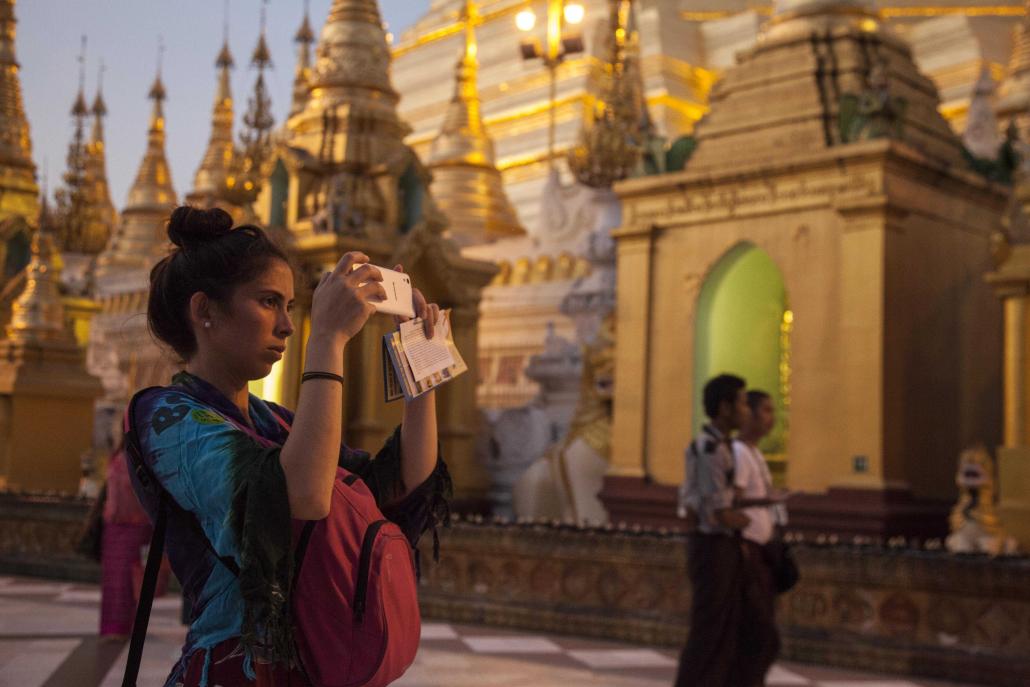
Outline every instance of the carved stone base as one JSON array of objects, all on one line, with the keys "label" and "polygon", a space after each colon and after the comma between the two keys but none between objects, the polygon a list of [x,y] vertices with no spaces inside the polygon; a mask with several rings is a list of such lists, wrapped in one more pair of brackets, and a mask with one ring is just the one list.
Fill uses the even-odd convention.
[{"label": "carved stone base", "polygon": [[824,494],[803,494],[790,499],[789,507],[789,531],[813,535],[833,534],[844,537],[864,536],[878,538],[902,537],[922,539],[943,539],[948,533],[947,518],[952,504],[947,501],[916,498],[908,489],[885,489],[831,488]]},{"label": "carved stone base", "polygon": [[[906,489],[877,490],[873,489],[831,488],[824,494],[808,494],[795,496],[789,503],[790,531],[810,535],[828,534],[846,538],[862,536],[884,539],[897,536],[920,539],[945,538],[948,532],[947,517],[952,504],[946,501],[919,499]],[[611,522],[681,530],[682,521],[675,517],[677,490],[675,486],[664,485],[642,478],[607,476],[600,497],[611,515]]]},{"label": "carved stone base", "polygon": [[606,476],[599,496],[610,516],[610,521],[614,524],[625,523],[653,527],[664,527],[670,529],[681,529],[682,523],[676,516],[677,488],[673,486],[662,485],[645,478],[614,476]]}]

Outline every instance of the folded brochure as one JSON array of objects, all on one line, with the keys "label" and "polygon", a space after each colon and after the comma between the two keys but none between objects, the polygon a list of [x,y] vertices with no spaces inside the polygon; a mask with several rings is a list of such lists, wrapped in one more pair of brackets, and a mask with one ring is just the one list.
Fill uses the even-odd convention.
[{"label": "folded brochure", "polygon": [[467,366],[454,343],[450,323],[450,310],[441,311],[432,340],[424,336],[423,320],[418,318],[402,323],[398,329],[385,335],[383,339],[383,365],[385,400],[389,402],[403,397],[410,400],[455,378],[467,370]]}]

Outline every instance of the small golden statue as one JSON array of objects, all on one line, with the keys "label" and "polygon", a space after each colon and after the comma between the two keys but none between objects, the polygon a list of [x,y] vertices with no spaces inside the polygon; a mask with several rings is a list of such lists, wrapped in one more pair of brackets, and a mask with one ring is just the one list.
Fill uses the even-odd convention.
[{"label": "small golden statue", "polygon": [[956,483],[960,490],[960,497],[950,515],[950,533],[946,540],[947,550],[957,553],[987,553],[991,555],[1010,554],[1017,552],[1015,540],[1005,535],[996,512],[995,493],[995,462],[989,452],[981,445],[962,451],[956,475]]}]

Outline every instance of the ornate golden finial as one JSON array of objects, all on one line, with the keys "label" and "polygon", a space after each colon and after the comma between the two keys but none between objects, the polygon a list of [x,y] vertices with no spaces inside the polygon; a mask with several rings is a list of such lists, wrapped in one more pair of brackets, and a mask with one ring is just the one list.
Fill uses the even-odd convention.
[{"label": "ornate golden finial", "polygon": [[298,43],[311,45],[315,40],[315,35],[310,22],[310,0],[305,0],[304,5],[304,14],[302,23],[294,37],[294,41]]},{"label": "ornate golden finial", "polygon": [[595,188],[610,188],[614,182],[626,178],[636,166],[642,151],[642,124],[646,118],[641,108],[646,107],[639,92],[638,74],[627,68],[629,60],[631,0],[609,0],[608,60],[602,65],[598,81],[600,85],[594,105],[581,133],[579,143],[570,151],[568,160],[571,169],[581,183]]},{"label": "ornate golden finial", "polygon": [[167,96],[159,69],[147,97],[154,102],[148,132],[148,148],[130,192],[128,206],[164,203],[175,194],[171,189],[171,179],[165,154],[165,119],[163,109],[163,103]]},{"label": "ornate golden finial", "polygon": [[[103,76],[106,70],[103,60],[101,60],[98,69],[97,92],[91,108],[91,113],[96,117],[98,122],[101,118],[107,114],[107,107],[102,95]],[[103,140],[103,135],[102,130],[98,134],[94,132],[94,140]]]},{"label": "ornate golden finial", "polygon": [[153,101],[145,152],[129,194],[129,200],[122,214],[121,223],[97,261],[97,278],[98,286],[105,282],[109,274],[123,270],[148,270],[155,259],[165,253],[168,245],[163,236],[164,225],[177,203],[165,151],[165,115],[162,105],[166,97],[165,86],[161,79],[161,63],[164,45],[159,48],[158,71],[147,97]]},{"label": "ornate golden finial", "polygon": [[54,244],[49,224],[49,214],[45,192],[40,203],[39,225],[31,240],[31,258],[26,270],[26,285],[20,296],[13,302],[11,320],[7,328],[7,335],[10,340],[21,343],[35,343],[71,340],[71,336],[64,324],[64,311],[59,290],[60,268],[60,256]]},{"label": "ornate golden finial", "polygon": [[97,90],[91,110],[94,120],[90,141],[85,145],[86,159],[86,174],[90,224],[85,232],[92,247],[89,252],[96,253],[104,248],[117,222],[117,214],[111,199],[109,185],[106,173],[106,155],[103,125],[103,118],[107,113],[107,107],[102,95],[102,85],[105,68],[102,60],[98,70]]},{"label": "ornate golden finial", "polygon": [[312,74],[312,87],[324,92],[327,100],[335,98],[334,90],[364,91],[369,99],[383,101],[387,107],[394,108],[399,99],[390,82],[389,71],[391,57],[377,3],[373,0],[333,0],[317,54],[326,58],[319,60]]},{"label": "ornate golden finial", "polygon": [[432,188],[438,207],[449,218],[449,236],[463,246],[487,242],[505,236],[520,235],[524,232],[504,191],[501,175],[496,166],[493,143],[483,123],[477,85],[478,60],[475,28],[481,21],[476,2],[467,0],[461,16],[465,27],[465,44],[456,69],[455,91],[439,134],[432,145],[427,164],[434,177]]},{"label": "ornate golden finial", "polygon": [[0,0],[0,218],[15,215],[31,218],[37,216],[39,209],[38,201],[39,189],[36,182],[28,122],[25,113],[19,76],[19,65],[15,56],[15,43],[16,23],[13,0]]},{"label": "ornate golden finial", "polygon": [[232,184],[231,178],[231,170],[236,153],[233,140],[234,104],[231,90],[230,73],[235,64],[228,43],[228,24],[227,22],[222,46],[215,63],[219,71],[217,91],[213,107],[211,131],[208,145],[201,162],[195,174],[193,189],[187,197],[188,202],[202,206],[212,206]]},{"label": "ornate golden finial", "polygon": [[86,102],[84,93],[85,85],[85,69],[87,38],[84,34],[81,38],[81,49],[80,54],[77,60],[79,63],[79,87],[77,95],[71,111],[72,116],[76,118],[84,118],[89,112]]},{"label": "ornate golden finial", "polygon": [[94,185],[91,177],[90,146],[85,137],[85,121],[89,113],[84,94],[86,36],[82,37],[82,51],[78,59],[80,66],[80,85],[71,113],[74,120],[74,133],[66,156],[67,168],[63,176],[64,186],[56,192],[58,227],[56,238],[60,249],[69,253],[97,254],[103,249],[110,229],[98,220],[94,199]]},{"label": "ornate golden finial", "polygon": [[177,203],[165,152],[165,123],[162,104],[166,94],[161,78],[161,63],[162,45],[159,49],[158,71],[148,96],[154,103],[148,134],[147,148],[128,196],[118,229],[98,260],[96,280],[102,292],[109,275],[120,274],[125,270],[148,270],[156,258],[166,253],[167,247],[163,229],[168,217]]},{"label": "ornate golden finial", "polygon": [[293,95],[290,113],[291,117],[301,112],[304,108],[309,98],[311,85],[311,47],[315,40],[315,36],[310,23],[309,12],[309,0],[305,0],[305,9],[302,23],[293,39],[298,44],[298,54],[293,89]]},{"label": "ornate golden finial", "polygon": [[251,65],[261,71],[270,66],[271,66],[271,54],[267,44],[266,36],[267,14],[267,0],[263,0],[261,8],[260,31],[259,40],[251,58]]},{"label": "ornate golden finial", "polygon": [[253,93],[248,102],[248,108],[243,117],[243,127],[239,137],[240,149],[235,155],[232,162],[226,196],[229,201],[244,208],[255,200],[261,188],[263,177],[262,168],[271,151],[271,134],[275,122],[264,74],[272,62],[266,39],[267,0],[263,1],[261,12],[261,25],[259,38],[251,59],[251,65],[258,73],[254,86]]}]

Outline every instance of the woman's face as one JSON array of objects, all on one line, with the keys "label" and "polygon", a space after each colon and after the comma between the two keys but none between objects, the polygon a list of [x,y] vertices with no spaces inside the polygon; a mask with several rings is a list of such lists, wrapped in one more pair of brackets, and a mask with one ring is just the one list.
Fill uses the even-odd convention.
[{"label": "woman's face", "polygon": [[259,277],[238,287],[227,307],[217,307],[209,338],[212,349],[225,367],[237,376],[250,380],[261,379],[269,374],[273,365],[282,358],[286,341],[294,330],[290,315],[294,299],[293,273],[289,266],[279,259],[274,259]]}]

